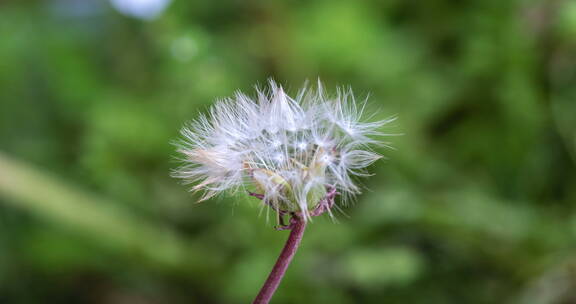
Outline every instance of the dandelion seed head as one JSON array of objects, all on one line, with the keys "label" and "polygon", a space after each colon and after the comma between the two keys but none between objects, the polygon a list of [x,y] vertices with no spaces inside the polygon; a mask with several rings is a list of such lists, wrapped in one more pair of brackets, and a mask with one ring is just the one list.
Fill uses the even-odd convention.
[{"label": "dandelion seed head", "polygon": [[256,188],[263,195],[265,202],[277,210],[290,211],[300,211],[306,214],[320,202],[328,187],[335,189],[346,198],[359,193],[360,189],[353,180],[353,176],[366,176],[365,168],[381,157],[370,147],[379,144],[383,134],[378,129],[392,120],[365,122],[363,117],[365,104],[357,104],[351,91],[338,90],[335,96],[328,97],[319,82],[317,90],[302,88],[294,99],[286,94],[282,87],[270,80],[268,90],[256,89],[256,98],[251,98],[239,92],[232,98],[217,101],[206,115],[202,115],[182,128],[181,132],[183,139],[178,144],[184,165],[174,171],[173,176],[183,179],[186,183],[193,184],[192,191],[204,192],[202,199],[206,199],[224,191]]}]

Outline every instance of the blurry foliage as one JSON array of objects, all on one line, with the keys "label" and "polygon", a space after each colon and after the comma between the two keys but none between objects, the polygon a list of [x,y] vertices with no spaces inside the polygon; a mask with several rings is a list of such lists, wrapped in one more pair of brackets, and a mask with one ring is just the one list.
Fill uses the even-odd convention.
[{"label": "blurry foliage", "polygon": [[179,126],[206,110],[214,99],[231,95],[237,88],[250,93],[252,85],[272,76],[293,91],[306,80],[323,79],[327,88],[349,84],[361,98],[370,95],[371,105],[382,118],[397,114],[398,122],[382,131],[405,135],[389,138],[396,150],[381,150],[389,159],[374,166],[375,176],[363,181],[368,189],[353,206],[346,206],[336,220],[319,219],[310,225],[302,247],[273,303],[571,303],[576,301],[575,249],[576,215],[576,3],[568,0],[364,1],[174,1],[158,19],[150,21],[133,20],[114,11],[105,0],[12,1],[0,3],[0,302],[6,303],[245,303],[252,299],[273,263],[287,233],[275,231],[253,200],[240,196],[219,198],[198,206],[196,198],[168,175],[177,165],[170,142],[178,138]]}]

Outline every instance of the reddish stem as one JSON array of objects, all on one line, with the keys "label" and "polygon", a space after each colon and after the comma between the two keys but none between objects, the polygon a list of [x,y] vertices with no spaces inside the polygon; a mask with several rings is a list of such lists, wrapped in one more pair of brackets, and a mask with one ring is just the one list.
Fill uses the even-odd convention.
[{"label": "reddish stem", "polygon": [[296,215],[291,218],[291,232],[282,251],[266,281],[252,304],[268,304],[279,285],[283,277],[301,242],[306,226],[306,220]]}]

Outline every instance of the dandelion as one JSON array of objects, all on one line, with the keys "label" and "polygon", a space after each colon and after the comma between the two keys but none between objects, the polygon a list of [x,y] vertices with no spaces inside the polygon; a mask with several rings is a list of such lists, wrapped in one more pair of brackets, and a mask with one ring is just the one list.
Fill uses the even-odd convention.
[{"label": "dandelion", "polygon": [[[183,165],[172,174],[188,184],[193,184],[191,190],[203,192],[202,201],[224,192],[243,192],[260,200],[263,206],[275,212],[279,225],[278,230],[291,230],[291,234],[272,272],[254,303],[268,303],[278,285],[300,242],[307,222],[313,217],[326,213],[332,214],[336,196],[340,194],[342,205],[361,192],[354,177],[369,176],[365,168],[381,157],[371,147],[387,144],[379,140],[384,135],[379,128],[395,119],[367,122],[371,117],[365,117],[366,100],[358,104],[350,90],[339,89],[334,96],[327,96],[320,82],[315,90],[303,87],[295,97],[289,97],[275,81],[270,81],[268,90],[258,89],[254,99],[238,91],[234,97],[218,101],[210,110],[209,115],[202,115],[182,129],[183,140],[178,145],[178,151],[183,157]],[[286,225],[283,218],[290,215],[290,222]]]}]

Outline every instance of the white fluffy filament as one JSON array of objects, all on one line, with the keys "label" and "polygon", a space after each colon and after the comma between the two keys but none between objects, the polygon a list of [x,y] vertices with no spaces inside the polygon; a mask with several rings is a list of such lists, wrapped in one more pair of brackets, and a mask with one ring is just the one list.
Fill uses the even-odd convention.
[{"label": "white fluffy filament", "polygon": [[178,145],[184,164],[172,174],[193,185],[192,191],[203,191],[202,201],[224,191],[255,187],[263,196],[263,201],[277,210],[288,211],[300,211],[306,215],[322,198],[328,188],[335,189],[346,198],[359,193],[359,188],[350,177],[368,175],[363,169],[381,157],[369,148],[383,143],[377,139],[386,134],[379,132],[380,127],[394,119],[369,122],[362,122],[366,102],[357,104],[350,90],[340,90],[332,98],[325,94],[319,82],[316,90],[303,88],[294,99],[288,96],[280,86],[271,80],[267,91],[257,89],[257,96],[255,100],[239,92],[234,97],[218,101],[211,109],[209,115],[203,115],[182,128],[181,133],[184,138]]}]

